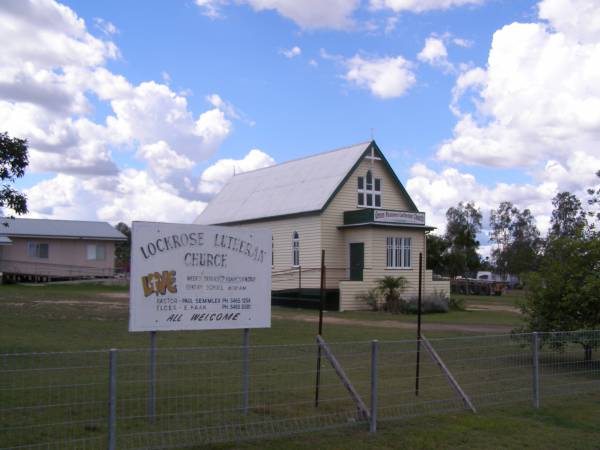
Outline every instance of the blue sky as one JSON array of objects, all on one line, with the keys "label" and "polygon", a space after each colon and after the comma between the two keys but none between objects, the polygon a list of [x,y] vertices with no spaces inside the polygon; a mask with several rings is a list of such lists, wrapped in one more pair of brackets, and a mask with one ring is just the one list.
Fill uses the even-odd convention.
[{"label": "blue sky", "polygon": [[504,199],[532,209],[542,230],[548,225],[552,196],[560,190],[571,190],[585,198],[584,189],[597,182],[593,173],[600,168],[600,152],[595,145],[600,134],[600,90],[600,6],[593,0],[514,1],[510,0],[304,0],[199,0],[128,2],[107,0],[102,2],[42,0],[35,2],[11,0],[0,6],[0,39],[10,43],[0,74],[0,117],[9,133],[29,139],[32,152],[30,171],[17,185],[28,193],[31,217],[97,219],[115,222],[136,219],[192,221],[231,173],[263,166],[370,139],[371,132],[420,208],[426,211],[432,224],[443,227],[445,209],[461,201],[475,201],[486,213]]}]

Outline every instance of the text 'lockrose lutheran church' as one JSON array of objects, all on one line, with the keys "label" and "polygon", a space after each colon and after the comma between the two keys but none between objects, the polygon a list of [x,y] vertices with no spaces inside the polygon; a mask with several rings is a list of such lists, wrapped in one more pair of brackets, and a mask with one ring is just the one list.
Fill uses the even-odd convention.
[{"label": "text 'lockrose lutheran church'", "polygon": [[[272,230],[273,237],[273,285],[274,297],[291,299],[315,293],[320,284],[321,251],[325,250],[326,282],[329,309],[347,310],[369,308],[361,296],[376,285],[376,280],[386,276],[402,276],[409,282],[404,297],[417,296],[419,253],[422,253],[425,264],[425,234],[434,228],[425,225],[425,212],[420,212],[374,141],[370,141],[240,174],[232,177],[196,220],[196,224],[252,227]],[[433,281],[431,271],[423,269],[423,291],[425,295],[435,291],[449,293],[449,281]]]}]

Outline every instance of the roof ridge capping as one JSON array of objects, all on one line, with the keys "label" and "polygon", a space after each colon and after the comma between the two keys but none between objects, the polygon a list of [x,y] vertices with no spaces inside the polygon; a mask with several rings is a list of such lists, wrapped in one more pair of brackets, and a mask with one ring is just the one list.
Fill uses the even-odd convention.
[{"label": "roof ridge capping", "polygon": [[300,157],[295,159],[285,161],[268,166],[254,169],[236,174],[235,177],[239,177],[248,174],[267,169],[269,169],[287,164],[296,162],[307,159],[313,158],[327,154],[340,151],[359,146],[364,145],[366,150],[368,146],[372,144],[375,140],[367,140],[369,141],[360,142],[353,144],[340,147],[330,150],[328,150],[318,153]]}]

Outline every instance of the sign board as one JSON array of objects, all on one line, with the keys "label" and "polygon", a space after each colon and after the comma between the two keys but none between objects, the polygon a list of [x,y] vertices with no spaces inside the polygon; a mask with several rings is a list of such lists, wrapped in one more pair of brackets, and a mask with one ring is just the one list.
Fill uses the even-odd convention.
[{"label": "sign board", "polygon": [[425,213],[423,212],[391,211],[393,210],[374,210],[374,221],[379,222],[397,223],[410,224],[421,225],[425,225]]},{"label": "sign board", "polygon": [[132,232],[129,331],[203,330],[212,329],[263,328],[270,327],[271,313],[271,232],[267,230],[255,230],[226,227],[144,222],[132,222]]}]

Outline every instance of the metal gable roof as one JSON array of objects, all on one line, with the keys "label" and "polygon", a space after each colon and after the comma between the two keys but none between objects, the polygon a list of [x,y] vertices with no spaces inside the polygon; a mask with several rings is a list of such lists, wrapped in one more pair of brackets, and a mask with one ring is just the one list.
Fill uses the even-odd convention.
[{"label": "metal gable roof", "polygon": [[23,236],[31,237],[64,238],[74,239],[79,238],[107,240],[127,240],[125,236],[106,222],[61,220],[16,218],[5,218],[1,220],[7,225],[0,224],[0,235],[16,237]]},{"label": "metal gable roof", "polygon": [[344,179],[370,145],[371,141],[327,152],[236,175],[228,182],[194,222],[198,224],[222,224],[317,211],[322,209]]}]

